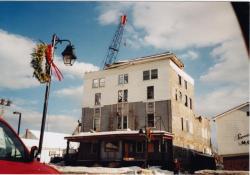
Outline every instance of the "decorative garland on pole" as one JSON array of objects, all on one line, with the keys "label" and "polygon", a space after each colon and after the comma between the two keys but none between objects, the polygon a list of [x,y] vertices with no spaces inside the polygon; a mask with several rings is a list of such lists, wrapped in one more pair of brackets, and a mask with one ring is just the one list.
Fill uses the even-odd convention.
[{"label": "decorative garland on pole", "polygon": [[51,80],[50,71],[50,65],[53,69],[51,70],[54,70],[55,74],[59,81],[61,81],[63,77],[63,75],[62,74],[53,61],[53,49],[51,45],[49,45],[42,43],[40,43],[36,45],[36,48],[34,48],[33,52],[31,55],[32,59],[31,61],[31,65],[34,70],[33,75],[40,83],[46,83],[50,81]]}]

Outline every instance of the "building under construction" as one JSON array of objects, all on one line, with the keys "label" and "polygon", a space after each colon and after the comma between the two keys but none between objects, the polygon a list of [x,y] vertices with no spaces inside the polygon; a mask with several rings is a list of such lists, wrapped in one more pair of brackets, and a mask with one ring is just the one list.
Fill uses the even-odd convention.
[{"label": "building under construction", "polygon": [[211,141],[209,120],[194,113],[194,82],[193,78],[184,72],[184,64],[177,58],[175,54],[167,52],[165,53],[112,63],[106,66],[103,70],[86,73],[84,77],[84,92],[82,112],[82,132],[76,135],[66,138],[70,142],[80,142],[80,147],[75,159],[78,164],[101,163],[105,164],[114,163],[125,165],[136,165],[156,164],[165,166],[171,169],[173,158],[178,158],[184,167],[192,167],[189,163],[191,159],[202,164],[201,160],[205,160],[201,166],[208,166],[207,160],[211,160]]}]

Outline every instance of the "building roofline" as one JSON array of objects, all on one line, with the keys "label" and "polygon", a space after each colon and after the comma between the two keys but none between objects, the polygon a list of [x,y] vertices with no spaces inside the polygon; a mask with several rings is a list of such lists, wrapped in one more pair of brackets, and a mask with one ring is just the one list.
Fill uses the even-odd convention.
[{"label": "building roofline", "polygon": [[123,61],[122,60],[114,63],[110,65],[103,69],[106,70],[111,69],[123,66],[132,64],[136,64],[148,62],[159,60],[166,59],[166,58],[171,60],[181,69],[185,68],[184,67],[184,63],[179,59],[178,59],[176,55],[170,52],[163,52],[165,53],[161,53],[148,56],[141,57],[127,60]]},{"label": "building roofline", "polygon": [[214,121],[219,118],[224,116],[226,114],[230,113],[243,107],[250,104],[248,103],[250,102],[246,102],[244,103],[239,105],[235,107],[231,108],[228,110],[214,117],[213,120]]}]

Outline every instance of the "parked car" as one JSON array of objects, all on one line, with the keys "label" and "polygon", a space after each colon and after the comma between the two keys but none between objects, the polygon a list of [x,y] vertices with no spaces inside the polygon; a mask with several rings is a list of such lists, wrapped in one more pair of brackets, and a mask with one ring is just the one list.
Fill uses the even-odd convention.
[{"label": "parked car", "polygon": [[35,160],[35,155],[37,151],[37,147],[36,146],[32,147],[30,153],[19,137],[9,124],[0,116],[0,174],[55,174],[60,174],[60,172],[46,164],[38,162],[39,161]]}]

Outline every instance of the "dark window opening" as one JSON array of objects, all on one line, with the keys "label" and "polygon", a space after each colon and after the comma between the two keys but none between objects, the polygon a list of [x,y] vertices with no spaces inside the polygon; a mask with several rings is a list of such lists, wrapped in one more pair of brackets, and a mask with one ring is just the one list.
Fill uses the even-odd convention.
[{"label": "dark window opening", "polygon": [[157,79],[158,77],[158,69],[152,69],[151,72],[151,79]]},{"label": "dark window opening", "polygon": [[96,93],[95,96],[95,105],[100,105],[101,101],[101,93]]},{"label": "dark window opening", "polygon": [[187,89],[187,81],[185,79],[185,89]]},{"label": "dark window opening", "polygon": [[124,84],[128,84],[128,74],[124,74]]},{"label": "dark window opening", "polygon": [[190,97],[190,109],[192,109],[192,99]]},{"label": "dark window opening", "polygon": [[123,101],[126,102],[127,102],[128,94],[128,90],[124,90],[123,93]]},{"label": "dark window opening", "polygon": [[148,69],[147,71],[143,71],[143,80],[149,80],[150,78],[150,71]]},{"label": "dark window opening", "polygon": [[122,117],[121,116],[117,116],[117,127],[118,129],[122,129]]},{"label": "dark window opening", "polygon": [[154,116],[154,114],[147,114],[147,118],[148,122],[146,123],[148,123],[148,127],[154,127],[155,123]]},{"label": "dark window opening", "polygon": [[188,107],[188,98],[186,94],[185,97],[185,106]]},{"label": "dark window opening", "polygon": [[147,89],[147,99],[154,99],[154,86],[148,86]]},{"label": "dark window opening", "polygon": [[181,85],[181,77],[182,76],[178,75],[179,81],[179,85]]},{"label": "dark window opening", "polygon": [[123,116],[123,129],[127,129],[128,127],[128,125],[127,118],[128,120],[127,116]]},{"label": "dark window opening", "polygon": [[249,116],[249,111],[248,112],[247,110],[246,115]]},{"label": "dark window opening", "polygon": [[184,122],[182,117],[181,119],[181,124],[182,132],[184,129]]}]

